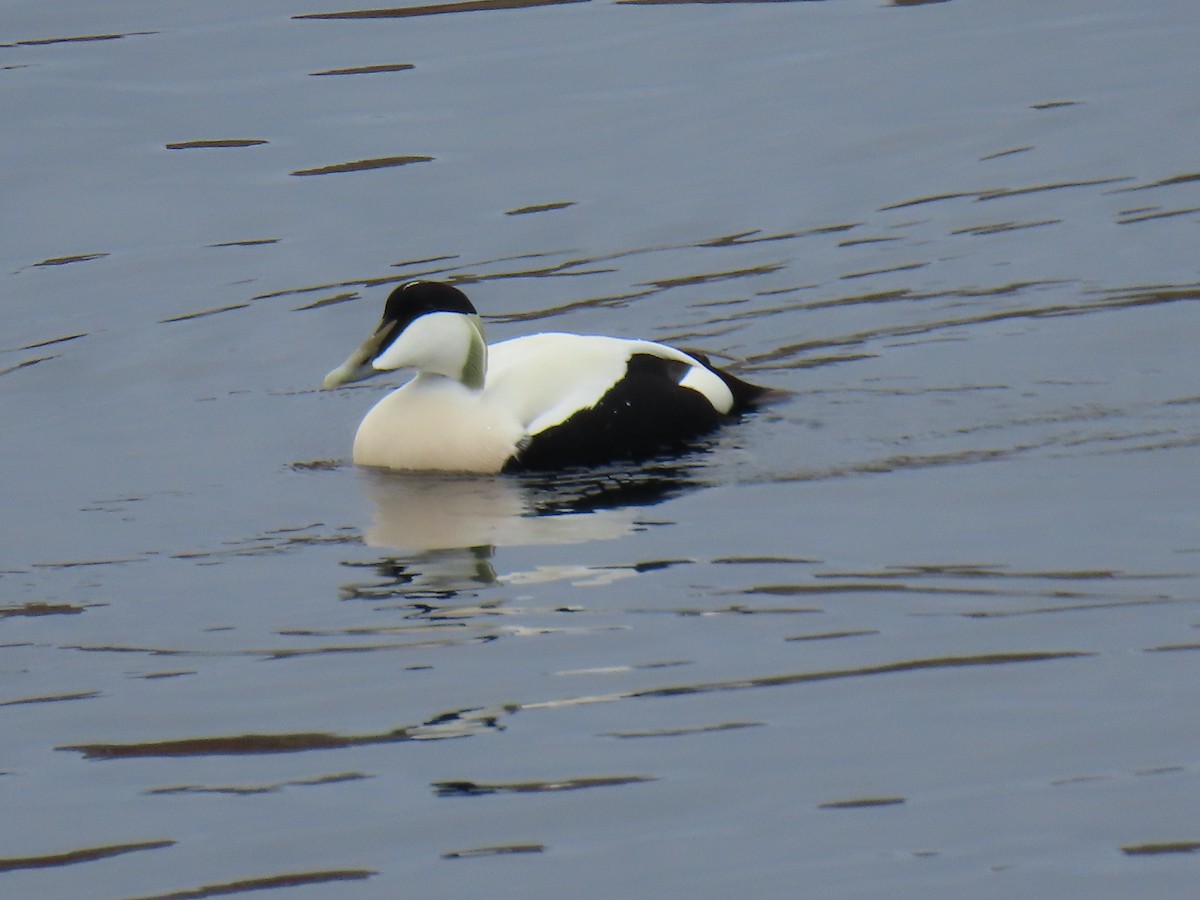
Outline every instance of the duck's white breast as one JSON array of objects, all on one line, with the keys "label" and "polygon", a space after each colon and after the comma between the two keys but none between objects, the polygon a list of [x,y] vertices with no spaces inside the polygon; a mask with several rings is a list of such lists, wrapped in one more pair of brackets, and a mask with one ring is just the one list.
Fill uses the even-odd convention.
[{"label": "duck's white breast", "polygon": [[355,437],[353,457],[356,464],[397,469],[478,472],[497,472],[514,452],[525,431],[522,424],[508,408],[487,402],[482,392],[469,390],[453,379],[421,375],[380,400],[365,416]]}]

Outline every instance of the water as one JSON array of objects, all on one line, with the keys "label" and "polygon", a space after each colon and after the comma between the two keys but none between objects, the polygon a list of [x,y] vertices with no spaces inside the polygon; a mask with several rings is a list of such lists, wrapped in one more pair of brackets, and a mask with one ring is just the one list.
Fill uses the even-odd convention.
[{"label": "water", "polygon": [[[1190,1],[950,3],[566,4],[361,19],[295,19],[336,8],[271,4],[9,3],[0,40],[3,272],[0,602],[0,884],[4,897],[204,897],[274,889],[298,897],[482,896],[1185,897],[1194,893],[1197,853],[1197,521],[1200,166],[1193,56],[1200,16]],[[475,299],[495,340],[545,328],[646,337],[694,346],[791,395],[680,460],[546,478],[379,476],[348,464],[353,427],[387,384],[320,393],[319,380],[373,324],[390,284],[417,275],[455,280]]]}]

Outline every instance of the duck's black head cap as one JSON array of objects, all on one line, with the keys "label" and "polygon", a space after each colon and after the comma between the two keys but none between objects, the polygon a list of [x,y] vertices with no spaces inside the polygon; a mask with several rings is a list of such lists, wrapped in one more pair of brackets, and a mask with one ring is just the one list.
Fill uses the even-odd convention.
[{"label": "duck's black head cap", "polygon": [[425,314],[437,312],[450,312],[475,315],[476,310],[463,292],[448,284],[431,281],[412,281],[399,286],[388,297],[380,327],[393,324],[398,325],[397,333],[401,332],[415,319]]}]

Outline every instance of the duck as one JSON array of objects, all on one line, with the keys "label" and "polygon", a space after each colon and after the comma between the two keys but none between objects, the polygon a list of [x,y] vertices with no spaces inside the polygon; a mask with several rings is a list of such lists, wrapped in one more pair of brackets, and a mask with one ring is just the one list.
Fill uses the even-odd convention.
[{"label": "duck", "polygon": [[353,441],[353,463],[382,470],[501,473],[587,467],[624,460],[635,461],[683,452],[694,447],[696,440],[768,400],[776,391],[748,383],[712,365],[705,355],[646,340],[545,331],[487,345],[482,319],[464,292],[450,283],[416,280],[399,285],[387,298],[381,320],[371,335],[339,366],[324,377],[323,388],[333,389],[389,372],[414,369],[414,377],[379,400],[362,419]]}]

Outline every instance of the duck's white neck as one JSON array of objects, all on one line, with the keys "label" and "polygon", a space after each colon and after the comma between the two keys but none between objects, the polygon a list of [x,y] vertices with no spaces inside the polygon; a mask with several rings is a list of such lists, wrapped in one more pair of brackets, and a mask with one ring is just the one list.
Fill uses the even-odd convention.
[{"label": "duck's white neck", "polygon": [[437,312],[423,315],[412,322],[374,361],[374,368],[382,370],[416,368],[420,376],[442,377],[452,379],[473,390],[482,390],[487,370],[487,348],[483,333],[483,326],[478,316],[447,312]]}]

